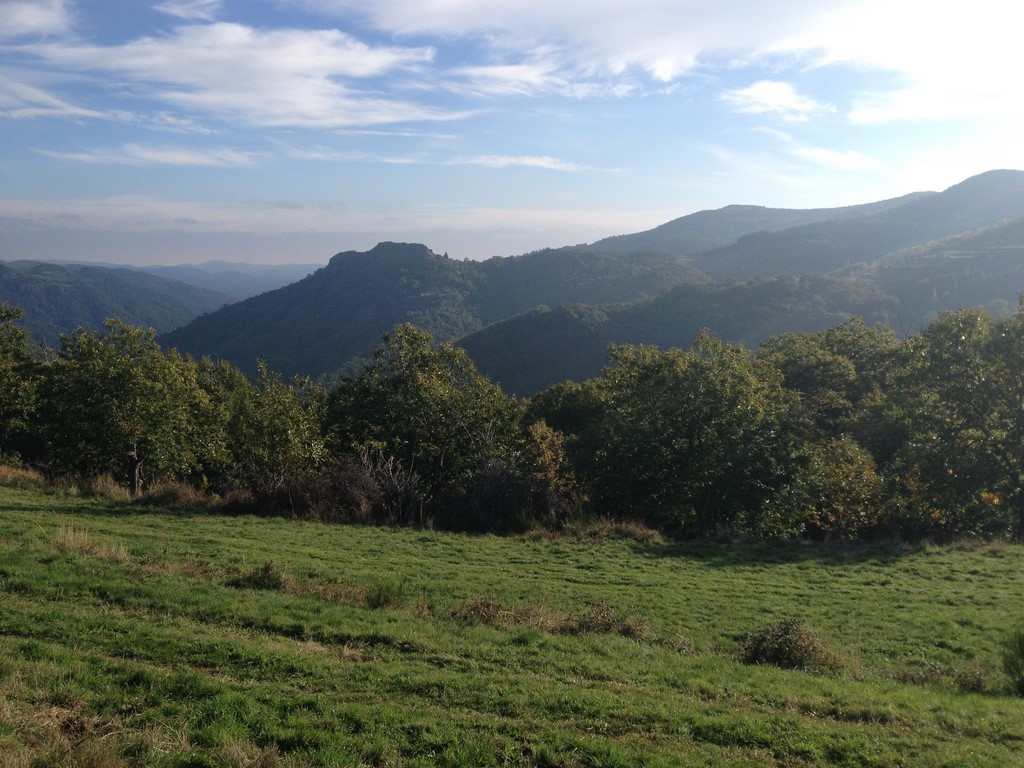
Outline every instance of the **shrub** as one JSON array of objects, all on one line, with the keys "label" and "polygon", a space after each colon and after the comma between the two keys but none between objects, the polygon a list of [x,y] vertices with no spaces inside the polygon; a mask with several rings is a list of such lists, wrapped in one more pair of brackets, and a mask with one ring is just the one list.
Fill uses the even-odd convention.
[{"label": "shrub", "polygon": [[494,624],[502,614],[508,613],[507,609],[494,599],[486,597],[477,597],[452,610],[452,617],[473,623]]},{"label": "shrub", "polygon": [[128,489],[110,474],[103,474],[86,479],[82,486],[85,495],[117,501],[130,499],[131,495]]},{"label": "shrub", "polygon": [[399,581],[382,581],[367,587],[364,600],[367,607],[373,609],[378,609],[401,605],[405,599],[406,583],[403,579]]},{"label": "shrub", "polygon": [[743,638],[741,650],[741,660],[747,664],[769,664],[785,669],[822,670],[834,670],[840,666],[838,657],[827,647],[816,633],[800,621],[791,617],[774,624],[767,625]]},{"label": "shrub", "polygon": [[627,638],[642,639],[648,634],[648,627],[646,621],[641,617],[623,615],[612,606],[604,603],[600,603],[589,606],[584,615],[578,620],[577,627],[578,632],[610,634],[617,634]]},{"label": "shrub", "polygon": [[1003,641],[1003,647],[1002,658],[1004,671],[1009,678],[1014,692],[1017,696],[1024,696],[1024,628],[1015,631]]},{"label": "shrub", "polygon": [[284,585],[284,577],[271,560],[228,581],[229,587],[270,590],[280,590]]},{"label": "shrub", "polygon": [[35,470],[5,465],[0,465],[0,486],[23,489],[40,488],[44,486],[44,479],[41,473]]},{"label": "shrub", "polygon": [[175,509],[203,506],[207,503],[206,497],[192,486],[181,481],[175,480],[165,480],[154,484],[147,489],[138,500],[141,503],[162,508]]}]

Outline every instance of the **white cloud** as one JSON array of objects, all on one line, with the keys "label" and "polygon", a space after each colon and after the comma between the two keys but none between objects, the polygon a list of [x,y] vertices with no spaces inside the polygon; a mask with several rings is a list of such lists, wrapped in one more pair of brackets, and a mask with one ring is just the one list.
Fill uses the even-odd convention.
[{"label": "white cloud", "polygon": [[[625,7],[620,0],[589,0],[585,3],[558,3],[544,0],[293,0],[291,2],[346,18],[361,17],[380,30],[400,36],[436,35],[447,40],[471,38],[486,50],[489,58],[464,74],[474,75],[469,84],[509,92],[552,92],[555,84],[565,83],[556,92],[567,93],[572,84],[592,83],[579,93],[604,96],[611,86],[593,87],[594,79],[616,80],[641,72],[654,81],[667,83],[729,63],[740,67],[772,62],[790,70],[837,65],[856,68],[864,76],[885,75],[886,85],[856,98],[850,117],[858,124],[1010,115],[1024,125],[1024,102],[1019,99],[1018,74],[1024,70],[1024,46],[1019,45],[1019,9],[1004,0],[977,0],[969,5],[940,0],[634,0]],[[535,60],[541,52],[549,66],[537,72]],[[791,119],[807,115],[799,110],[788,112]]]},{"label": "white cloud", "polygon": [[451,161],[451,164],[460,164],[477,165],[490,168],[500,169],[517,166],[560,171],[574,171],[583,170],[581,165],[548,156],[534,156],[522,155],[518,156],[498,155],[480,155],[465,159]]},{"label": "white cloud", "polygon": [[845,172],[855,172],[876,171],[882,168],[883,164],[877,159],[862,153],[850,150],[840,151],[817,147],[800,147],[791,151],[793,155],[802,159],[808,160],[827,169]]},{"label": "white cloud", "polygon": [[530,63],[467,66],[454,69],[449,74],[456,79],[448,84],[451,89],[489,95],[526,95],[564,90],[568,84],[566,80],[558,75],[556,66],[551,62],[535,62]]},{"label": "white cloud", "polygon": [[338,30],[259,30],[238,24],[216,23],[179,27],[172,36],[142,38],[116,46],[40,44],[30,49],[52,64],[89,71],[116,72],[140,85],[144,95],[156,97],[185,109],[240,118],[254,125],[332,127],[360,126],[419,120],[444,120],[463,116],[440,109],[384,96],[366,96],[350,87],[350,82],[418,67],[433,60],[433,48],[369,46]]},{"label": "white cloud", "polygon": [[198,150],[178,147],[157,147],[134,144],[126,144],[114,150],[95,150],[87,152],[67,152],[47,150],[36,150],[41,154],[54,158],[96,164],[161,165],[215,167],[247,167],[255,165],[264,155],[258,153],[246,152],[223,148]]},{"label": "white cloud", "polygon": [[4,19],[0,25],[0,38],[13,38],[28,35],[42,35],[59,34],[65,32],[69,26],[69,19],[64,0],[7,0],[0,3],[0,18]]},{"label": "white cloud", "polygon": [[194,20],[213,21],[218,15],[221,9],[221,0],[170,0],[154,5],[155,10],[186,20]]},{"label": "white cloud", "polygon": [[836,111],[833,106],[820,103],[798,93],[790,83],[764,80],[757,82],[746,88],[729,91],[721,95],[721,99],[739,112],[757,114],[777,114],[787,121],[802,122],[807,121],[813,114]]},{"label": "white cloud", "polygon": [[67,102],[38,87],[6,76],[0,72],[0,116],[18,119],[42,117],[84,117],[95,118],[102,117],[102,113],[87,109]]},{"label": "white cloud", "polygon": [[625,7],[620,0],[591,0],[586,3],[559,3],[544,0],[377,0],[371,4],[359,0],[299,0],[302,5],[341,15],[359,14],[380,29],[401,35],[435,34],[450,37],[472,36],[489,41],[495,54],[546,49],[560,51],[567,70],[586,76],[620,74],[635,66],[657,81],[669,81],[690,72],[704,53],[753,49],[792,31],[794,24],[802,30],[821,15],[822,2],[770,0],[744,3],[725,3],[708,0],[635,0]]}]

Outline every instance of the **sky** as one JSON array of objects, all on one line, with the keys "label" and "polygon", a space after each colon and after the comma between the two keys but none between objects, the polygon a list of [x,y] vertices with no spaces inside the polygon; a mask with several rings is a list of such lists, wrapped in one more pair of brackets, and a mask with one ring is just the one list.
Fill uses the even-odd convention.
[{"label": "sky", "polygon": [[585,0],[22,0],[0,0],[0,259],[64,259],[147,265],[225,260],[259,263],[323,263],[340,250],[367,250],[380,241],[419,242],[459,260],[511,255],[645,230],[692,212],[738,203],[793,208],[829,207],[874,201],[922,190],[942,190],[972,175],[997,168],[1024,169],[1024,104],[1018,83],[1024,64],[1017,7],[1005,0]]}]

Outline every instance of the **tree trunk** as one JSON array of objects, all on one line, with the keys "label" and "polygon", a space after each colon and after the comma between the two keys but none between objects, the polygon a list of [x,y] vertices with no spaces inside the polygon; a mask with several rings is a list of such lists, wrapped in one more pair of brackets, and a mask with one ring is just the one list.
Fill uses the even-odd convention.
[{"label": "tree trunk", "polygon": [[129,489],[132,496],[137,496],[141,495],[142,489],[141,468],[143,461],[140,457],[137,450],[133,450],[128,453],[127,458],[129,482]]}]

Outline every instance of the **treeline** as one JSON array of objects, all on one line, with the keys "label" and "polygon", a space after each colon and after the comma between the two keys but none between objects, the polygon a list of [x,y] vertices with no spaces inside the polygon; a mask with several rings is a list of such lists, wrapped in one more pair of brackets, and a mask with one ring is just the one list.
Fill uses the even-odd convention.
[{"label": "treeline", "polygon": [[673,536],[735,535],[768,537],[936,539],[976,536],[1024,538],[1024,303],[1016,315],[998,321],[975,309],[951,312],[906,341],[856,319],[820,333],[790,333],[767,339],[756,354],[703,334],[689,350],[613,345],[601,377],[559,384],[526,401],[511,398],[479,374],[464,351],[408,324],[386,336],[362,371],[329,389],[299,380],[286,382],[263,366],[254,382],[228,363],[187,358],[157,346],[152,333],[111,320],[103,332],[78,331],[61,339],[60,349],[41,353],[17,322],[20,312],[0,304],[0,459],[40,467],[51,475],[81,479],[110,475],[138,494],[149,484],[172,482],[232,500],[249,510],[322,519],[499,531],[562,526],[587,516],[639,522]]}]

